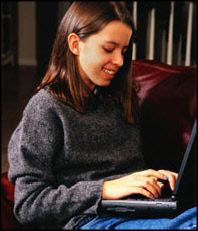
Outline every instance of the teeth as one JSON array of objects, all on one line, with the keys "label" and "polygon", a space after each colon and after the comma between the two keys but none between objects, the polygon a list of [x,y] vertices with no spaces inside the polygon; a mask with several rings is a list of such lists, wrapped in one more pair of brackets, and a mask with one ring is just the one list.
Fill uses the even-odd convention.
[{"label": "teeth", "polygon": [[104,69],[105,72],[111,75],[114,75],[115,73],[115,72],[110,70]]}]

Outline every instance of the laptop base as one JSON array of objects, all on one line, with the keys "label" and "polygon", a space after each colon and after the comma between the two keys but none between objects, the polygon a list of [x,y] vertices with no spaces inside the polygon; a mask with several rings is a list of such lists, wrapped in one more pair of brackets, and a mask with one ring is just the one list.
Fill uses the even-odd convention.
[{"label": "laptop base", "polygon": [[119,216],[132,217],[137,218],[135,217],[142,218],[152,218],[157,217],[155,218],[164,217],[173,217],[177,215],[178,214],[177,207],[177,201],[167,200],[156,199],[156,200],[141,201],[139,200],[131,202],[130,200],[102,200],[101,203],[101,212],[104,213],[115,216]]}]

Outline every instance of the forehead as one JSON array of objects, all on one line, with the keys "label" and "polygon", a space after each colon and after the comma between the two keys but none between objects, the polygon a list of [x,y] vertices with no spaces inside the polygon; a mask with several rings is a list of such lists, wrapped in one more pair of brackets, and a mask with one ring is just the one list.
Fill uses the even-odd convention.
[{"label": "forehead", "polygon": [[95,34],[90,36],[90,38],[93,42],[94,41],[101,43],[108,42],[113,42],[124,46],[128,45],[130,39],[132,34],[132,29],[127,25],[119,21],[113,21],[109,23],[108,23],[102,30]]}]

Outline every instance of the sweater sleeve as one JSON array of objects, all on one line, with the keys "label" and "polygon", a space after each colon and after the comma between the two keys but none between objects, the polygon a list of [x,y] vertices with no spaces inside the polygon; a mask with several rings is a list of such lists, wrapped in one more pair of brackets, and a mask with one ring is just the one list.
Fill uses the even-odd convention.
[{"label": "sweater sleeve", "polygon": [[9,178],[15,185],[15,199],[14,212],[17,219],[23,224],[36,224],[34,225],[45,224],[62,225],[66,223],[74,216],[79,216],[82,212],[96,214],[98,205],[101,198],[102,181],[81,181],[69,187],[64,184],[58,184],[54,173],[53,164],[63,142],[62,140],[63,133],[60,119],[53,109],[47,106],[47,101],[42,103],[37,98],[33,98],[27,106],[23,114],[22,119],[11,137],[8,147],[8,155],[10,167],[9,170]]}]

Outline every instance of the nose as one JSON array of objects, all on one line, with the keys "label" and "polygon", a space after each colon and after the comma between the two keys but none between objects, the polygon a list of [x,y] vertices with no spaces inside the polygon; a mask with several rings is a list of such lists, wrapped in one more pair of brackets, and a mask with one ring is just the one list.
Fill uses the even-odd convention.
[{"label": "nose", "polygon": [[116,52],[118,53],[115,53],[112,59],[112,63],[118,67],[121,67],[123,64],[123,56],[120,52]]}]

